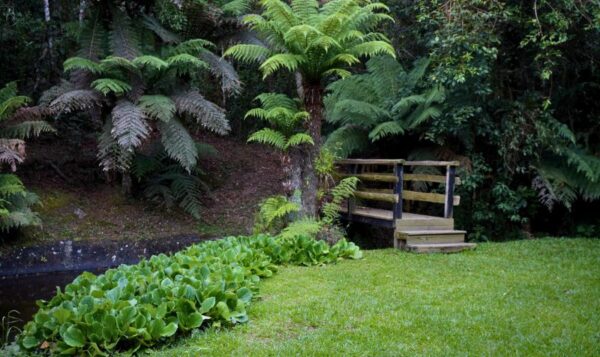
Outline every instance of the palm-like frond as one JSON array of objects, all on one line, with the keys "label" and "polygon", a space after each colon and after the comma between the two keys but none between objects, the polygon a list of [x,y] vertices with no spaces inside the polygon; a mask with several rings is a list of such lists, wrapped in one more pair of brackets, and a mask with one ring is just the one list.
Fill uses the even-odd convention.
[{"label": "palm-like frond", "polygon": [[175,95],[172,98],[176,105],[177,111],[180,115],[187,115],[193,118],[205,128],[221,135],[225,135],[230,131],[230,127],[225,115],[224,110],[215,104],[205,99],[198,91],[194,90]]},{"label": "palm-like frond", "polygon": [[70,71],[80,70],[87,71],[94,74],[101,74],[102,70],[99,64],[93,61],[86,58],[76,57],[71,57],[66,60],[63,64],[63,68],[65,73],[72,72]]},{"label": "palm-like frond", "polygon": [[38,120],[34,121],[23,121],[0,129],[0,136],[21,139],[27,139],[32,137],[36,137],[44,133],[53,133],[57,131],[48,123],[44,121]]},{"label": "palm-like frond", "polygon": [[[432,88],[416,94],[416,79],[420,79],[424,74],[427,61],[418,61],[410,72],[406,73],[400,64],[390,57],[375,57],[367,62],[367,73],[359,74],[336,82],[329,86],[329,94],[325,100],[327,121],[341,128],[331,134],[327,146],[337,146],[341,148],[333,151],[344,155],[366,148],[365,141],[369,140],[373,142],[386,137],[402,135],[408,130],[415,129],[430,119],[439,117],[441,113],[441,104],[445,99],[444,89],[438,87]],[[356,99],[355,93],[361,93],[360,99]]]},{"label": "palm-like frond", "polygon": [[132,89],[131,85],[121,80],[113,78],[99,78],[91,83],[91,86],[96,90],[100,92],[105,95],[112,93],[118,96],[123,96],[124,94]]},{"label": "palm-like frond", "polygon": [[131,151],[135,148],[141,146],[143,140],[148,137],[150,130],[143,111],[134,104],[126,100],[120,100],[115,106],[111,112],[112,122],[112,128],[111,133],[119,145],[126,150]]},{"label": "palm-like frond", "polygon": [[185,128],[177,119],[173,118],[167,122],[159,122],[158,127],[161,134],[161,141],[168,155],[177,162],[189,172],[197,164],[198,152],[196,144]]},{"label": "palm-like frond", "polygon": [[247,142],[257,142],[268,145],[280,150],[285,150],[287,147],[287,141],[285,136],[280,132],[270,128],[264,128],[250,135]]},{"label": "palm-like frond", "polygon": [[104,100],[99,92],[95,90],[90,90],[80,89],[67,92],[54,99],[49,105],[50,109],[58,113],[69,113],[79,111],[84,111],[96,109],[102,106]]},{"label": "palm-like frond", "polygon": [[113,54],[126,59],[131,60],[141,55],[139,47],[139,40],[138,35],[131,24],[131,20],[126,13],[118,9],[114,9],[113,14],[112,28],[110,34],[110,46]]},{"label": "palm-like frond", "polygon": [[112,171],[125,172],[129,170],[133,156],[133,152],[122,147],[113,136],[112,133],[113,126],[111,121],[107,121],[104,126],[103,129],[98,138],[98,152],[97,154],[100,164],[104,171]]},{"label": "palm-like frond", "polygon": [[176,109],[175,103],[169,97],[161,95],[145,95],[139,98],[138,106],[141,108],[148,117],[159,120],[165,122],[169,122],[173,117],[175,115]]},{"label": "palm-like frond", "polygon": [[250,44],[237,44],[223,54],[245,62],[260,62],[264,78],[281,70],[301,73],[304,80],[315,84],[324,77],[333,75],[343,77],[349,76],[350,72],[345,68],[358,63],[359,58],[385,54],[394,56],[395,52],[384,35],[373,31],[383,21],[392,20],[387,14],[381,13],[389,10],[385,5],[377,3],[364,3],[357,0],[330,1],[321,6],[314,0],[295,0],[290,3],[280,0],[263,0],[261,3],[263,10],[261,15],[247,15],[243,21],[264,39],[269,49]]}]

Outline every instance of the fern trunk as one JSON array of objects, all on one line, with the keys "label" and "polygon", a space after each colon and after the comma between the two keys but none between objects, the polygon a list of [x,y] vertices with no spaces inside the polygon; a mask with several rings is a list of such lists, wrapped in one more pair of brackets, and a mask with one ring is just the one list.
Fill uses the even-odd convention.
[{"label": "fern trunk", "polygon": [[305,84],[303,87],[304,101],[305,109],[310,113],[310,118],[307,123],[307,131],[314,141],[314,145],[306,145],[306,154],[301,162],[302,180],[302,215],[307,216],[316,217],[318,212],[317,192],[318,190],[318,178],[315,169],[321,146],[321,131],[324,107],[323,102],[323,87],[319,84]]}]

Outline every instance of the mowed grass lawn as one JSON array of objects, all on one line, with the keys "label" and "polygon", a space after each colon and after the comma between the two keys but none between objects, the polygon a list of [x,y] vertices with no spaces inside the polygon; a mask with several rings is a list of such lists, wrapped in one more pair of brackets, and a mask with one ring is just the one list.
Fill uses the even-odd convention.
[{"label": "mowed grass lawn", "polygon": [[364,260],[344,261],[334,265],[321,267],[284,267],[274,277],[261,282],[261,297],[249,307],[250,322],[230,329],[209,330],[181,340],[175,345],[152,353],[156,356],[234,355],[238,356],[307,355],[329,356],[468,355],[525,355],[600,356],[600,239],[543,239],[537,240],[481,244],[476,251],[449,255],[416,255],[390,249],[365,252]]}]

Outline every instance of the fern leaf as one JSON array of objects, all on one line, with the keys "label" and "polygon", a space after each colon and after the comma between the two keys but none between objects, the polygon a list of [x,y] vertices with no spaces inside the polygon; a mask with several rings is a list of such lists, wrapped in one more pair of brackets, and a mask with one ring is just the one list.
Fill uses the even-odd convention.
[{"label": "fern leaf", "polygon": [[284,147],[285,151],[291,147],[298,146],[304,144],[314,145],[314,142],[312,138],[309,134],[303,133],[298,133],[289,137]]},{"label": "fern leaf", "polygon": [[25,96],[14,96],[0,102],[0,121],[4,120],[8,118],[19,108],[27,104],[31,100]]},{"label": "fern leaf", "polygon": [[138,106],[145,112],[146,116],[165,122],[169,122],[173,117],[175,115],[176,109],[175,103],[168,97],[161,95],[145,95],[139,98]]},{"label": "fern leaf", "polygon": [[221,135],[227,134],[230,130],[229,122],[226,118],[225,111],[213,103],[205,99],[198,91],[194,90],[172,96],[172,98],[176,105],[177,111],[180,115],[188,115],[192,117],[205,128]]},{"label": "fern leaf", "polygon": [[240,92],[242,85],[241,81],[234,67],[227,61],[223,58],[214,54],[208,50],[201,52],[200,57],[203,60],[207,63],[212,74],[221,79],[221,88],[225,93],[236,94]]},{"label": "fern leaf", "polygon": [[77,70],[82,70],[90,72],[94,74],[101,74],[102,70],[99,64],[91,60],[85,58],[77,57],[72,57],[64,61],[63,66],[64,72],[67,73]]},{"label": "fern leaf", "polygon": [[131,60],[141,55],[139,47],[138,35],[132,27],[130,18],[121,10],[115,10],[113,13],[112,30],[110,34],[110,43],[112,52],[116,56],[122,57],[126,59]]},{"label": "fern leaf", "polygon": [[231,47],[224,52],[223,57],[231,57],[236,60],[248,63],[258,62],[262,62],[270,55],[271,51],[267,48],[263,46],[254,44],[239,44]]},{"label": "fern leaf", "polygon": [[263,80],[269,76],[282,68],[284,68],[290,72],[296,71],[301,64],[303,64],[305,59],[304,56],[292,54],[283,53],[281,54],[277,54],[270,57],[263,62],[260,67],[259,67],[263,74]]},{"label": "fern leaf", "polygon": [[119,145],[126,150],[131,151],[135,148],[141,146],[143,140],[147,138],[150,133],[150,129],[145,119],[146,119],[143,111],[134,104],[126,100],[119,100],[111,112],[112,120],[112,128],[111,133]]},{"label": "fern leaf", "polygon": [[124,148],[118,144],[112,134],[112,121],[107,121],[98,139],[98,151],[97,156],[100,161],[100,165],[104,171],[114,171],[125,172],[129,170],[133,157],[133,152]]},{"label": "fern leaf", "polygon": [[103,102],[103,99],[99,92],[92,90],[84,90],[80,89],[67,92],[54,99],[50,104],[50,109],[58,113],[69,113],[77,111],[86,111],[101,107]]},{"label": "fern leaf", "polygon": [[400,135],[404,133],[404,128],[399,122],[395,121],[388,121],[378,125],[373,129],[369,133],[369,139],[374,142],[380,140],[385,137],[389,136]]},{"label": "fern leaf", "polygon": [[112,93],[117,96],[121,96],[132,89],[132,86],[125,82],[118,79],[110,78],[101,78],[92,82],[91,85],[94,89],[106,95]]},{"label": "fern leaf", "polygon": [[143,15],[143,22],[144,26],[154,32],[162,41],[166,43],[171,44],[179,43],[181,40],[179,36],[168,30],[162,26],[158,20],[153,17],[147,15]]},{"label": "fern leaf", "polygon": [[282,150],[286,150],[286,140],[285,136],[281,133],[275,130],[268,128],[264,128],[250,135],[247,142],[257,142],[275,147],[277,149]]},{"label": "fern leaf", "polygon": [[177,162],[189,172],[197,164],[198,152],[196,144],[188,132],[179,121],[174,118],[167,122],[159,122],[158,127],[161,134],[161,141],[168,155]]},{"label": "fern leaf", "polygon": [[33,137],[37,137],[43,133],[55,133],[56,131],[51,125],[44,121],[38,121],[25,121],[12,125],[6,127],[1,129],[0,132],[3,136],[8,137],[20,139],[25,139]]}]

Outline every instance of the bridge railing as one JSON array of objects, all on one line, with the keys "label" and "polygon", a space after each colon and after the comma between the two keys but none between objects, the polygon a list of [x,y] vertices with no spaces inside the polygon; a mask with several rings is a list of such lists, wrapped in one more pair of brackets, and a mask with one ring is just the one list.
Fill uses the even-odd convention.
[{"label": "bridge railing", "polygon": [[[455,186],[461,183],[460,178],[456,177],[456,168],[461,164],[457,161],[409,161],[401,159],[344,159],[336,162],[337,166],[343,169],[337,174],[341,177],[355,176],[364,183],[373,182],[393,184],[393,189],[361,189],[355,192],[355,198],[393,203],[393,219],[402,219],[402,210],[404,201],[417,201],[440,204],[444,204],[444,218],[453,218],[453,207],[459,205],[460,197],[454,194]],[[416,181],[435,183],[444,185],[445,190],[444,194],[433,192],[424,192],[405,189],[404,182],[414,182]],[[408,172],[416,167],[445,167],[445,175]],[[354,206],[354,200],[350,199],[348,203],[348,213],[350,216]],[[373,171],[373,167],[387,167],[389,172],[381,172]],[[392,168],[391,173],[388,168]]]}]

